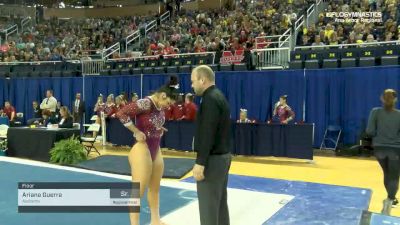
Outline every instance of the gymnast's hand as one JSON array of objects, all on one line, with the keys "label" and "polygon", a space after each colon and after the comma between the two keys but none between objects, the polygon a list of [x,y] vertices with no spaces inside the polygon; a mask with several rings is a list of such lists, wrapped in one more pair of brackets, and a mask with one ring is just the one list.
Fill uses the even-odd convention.
[{"label": "gymnast's hand", "polygon": [[133,136],[134,136],[137,142],[144,142],[146,139],[146,137],[144,133],[140,131],[136,131],[138,132],[135,132]]}]

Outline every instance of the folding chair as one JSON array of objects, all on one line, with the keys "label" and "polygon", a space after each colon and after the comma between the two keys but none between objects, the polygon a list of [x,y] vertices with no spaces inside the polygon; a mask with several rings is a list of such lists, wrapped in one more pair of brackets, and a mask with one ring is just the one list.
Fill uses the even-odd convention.
[{"label": "folding chair", "polygon": [[[93,150],[99,154],[100,156],[100,153],[96,147],[94,145],[100,129],[100,125],[96,123],[94,123],[89,125],[87,124],[82,125],[85,127],[88,127],[87,131],[80,137],[80,141],[83,145],[85,148],[87,152],[87,155],[89,155],[92,150]],[[94,133],[97,135],[93,136],[93,134]],[[91,136],[86,136],[90,134]],[[85,143],[87,144],[89,145],[85,145]]]},{"label": "folding chair", "polygon": [[333,125],[329,125],[325,131],[325,133],[322,142],[320,146],[320,150],[336,150],[340,139],[341,133],[342,131],[340,126]]}]

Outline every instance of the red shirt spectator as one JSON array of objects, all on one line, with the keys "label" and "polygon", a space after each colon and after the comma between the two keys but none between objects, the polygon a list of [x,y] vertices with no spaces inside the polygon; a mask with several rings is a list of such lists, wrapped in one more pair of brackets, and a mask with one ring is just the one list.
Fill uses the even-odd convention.
[{"label": "red shirt spectator", "polygon": [[187,103],[185,103],[184,108],[184,118],[183,118],[184,120],[193,121],[195,120],[197,111],[197,105],[195,103],[191,102]]},{"label": "red shirt spectator", "polygon": [[172,113],[174,121],[175,120],[181,120],[183,118],[184,114],[184,105],[182,104],[176,104],[178,103],[174,104],[171,108],[172,108]]},{"label": "red shirt spectator", "polygon": [[193,95],[189,93],[189,94],[186,95],[185,99],[184,110],[184,114],[183,118],[184,120],[193,121],[195,120],[197,111],[197,106],[194,102],[193,104]]},{"label": "red shirt spectator", "polygon": [[173,118],[172,107],[170,106],[164,110],[165,118],[166,121],[170,121],[174,119]]},{"label": "red shirt spectator", "polygon": [[16,111],[14,107],[12,106],[11,105],[7,100],[5,103],[5,106],[3,110],[3,114],[7,116],[8,117],[10,121],[13,121],[14,120],[16,115]]}]

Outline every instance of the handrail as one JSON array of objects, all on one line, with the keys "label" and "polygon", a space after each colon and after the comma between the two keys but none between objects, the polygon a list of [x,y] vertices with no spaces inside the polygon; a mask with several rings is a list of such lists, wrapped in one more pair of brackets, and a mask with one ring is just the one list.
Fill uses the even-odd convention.
[{"label": "handrail", "polygon": [[214,65],[216,52],[203,52],[199,53],[187,53],[173,54],[163,55],[158,55],[144,56],[124,58],[113,59],[109,59],[106,61],[126,61],[142,59],[157,59],[161,58],[161,56],[164,58],[171,58],[183,56],[200,55],[205,55],[212,54],[213,56],[213,60],[212,62]]},{"label": "handrail", "polygon": [[140,31],[138,30],[134,32],[129,35],[125,38],[125,52],[128,51],[128,46],[129,44],[137,39],[139,39],[139,43],[140,41],[140,36],[141,38]]},{"label": "handrail", "polygon": [[61,63],[64,61],[34,61],[30,62],[0,62],[0,65],[17,65],[21,64],[22,65],[26,64],[31,65],[48,64],[52,64]]},{"label": "handrail", "polygon": [[25,24],[26,25],[31,22],[31,18],[29,17],[25,17],[21,22],[21,31],[24,31]]},{"label": "handrail", "polygon": [[166,11],[163,15],[160,16],[160,21],[161,23],[170,18],[170,11]]},{"label": "handrail", "polygon": [[118,42],[114,44],[108,48],[102,51],[101,55],[102,57],[102,59],[106,59],[114,53],[118,51],[119,53],[120,51],[120,43]]},{"label": "handrail", "polygon": [[145,36],[147,36],[147,33],[154,28],[158,27],[157,26],[157,22],[158,21],[154,20],[152,21],[148,24],[145,26]]},{"label": "handrail", "polygon": [[171,54],[163,55],[164,58],[170,58],[178,56],[178,57],[181,56],[199,55],[205,55],[212,54],[213,56],[212,64],[213,63],[214,65],[216,52],[201,52],[199,53],[185,53],[175,54]]},{"label": "handrail", "polygon": [[380,45],[393,44],[400,45],[400,40],[396,41],[392,41],[376,42],[370,42],[351,44],[342,44],[334,45],[330,45],[306,46],[299,46],[294,48],[294,50],[301,49],[312,49],[310,50],[325,48],[342,48],[354,46],[363,46],[361,47],[369,46]]}]

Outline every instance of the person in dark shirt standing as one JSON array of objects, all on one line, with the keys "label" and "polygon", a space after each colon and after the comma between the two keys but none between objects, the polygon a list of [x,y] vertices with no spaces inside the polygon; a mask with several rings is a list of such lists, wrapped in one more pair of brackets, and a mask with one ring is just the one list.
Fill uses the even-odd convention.
[{"label": "person in dark shirt standing", "polygon": [[374,153],[383,171],[384,179],[384,183],[387,193],[387,197],[383,202],[382,214],[390,215],[392,206],[397,204],[396,194],[399,186],[400,162],[400,136],[399,132],[400,128],[400,111],[396,109],[397,93],[394,89],[386,89],[382,95],[381,100],[383,104],[383,107],[375,108],[371,111],[368,122],[367,131],[366,129],[367,134],[371,136],[374,149]]},{"label": "person in dark shirt standing", "polygon": [[194,165],[193,172],[194,177],[197,182],[197,191],[199,203],[200,217],[201,225],[229,225],[229,214],[227,200],[227,189],[228,175],[231,163],[230,144],[230,111],[228,103],[222,92],[215,87],[215,75],[211,68],[204,65],[195,68],[192,72],[191,77],[192,87],[194,90],[195,94],[202,97],[198,113],[196,119],[196,127],[194,145],[194,149],[197,153],[196,164]]}]

